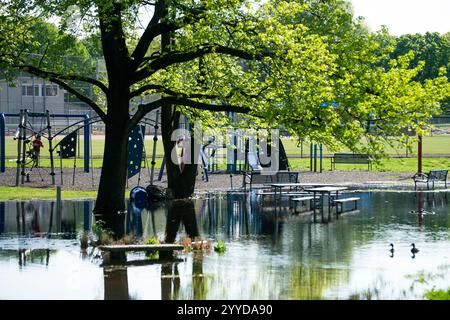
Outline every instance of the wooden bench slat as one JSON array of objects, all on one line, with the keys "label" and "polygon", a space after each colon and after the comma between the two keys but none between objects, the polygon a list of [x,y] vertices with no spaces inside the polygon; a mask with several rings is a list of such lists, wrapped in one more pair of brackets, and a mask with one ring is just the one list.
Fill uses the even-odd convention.
[{"label": "wooden bench slat", "polygon": [[258,192],[255,194],[260,195],[276,195],[279,193],[271,192]]},{"label": "wooden bench slat", "polygon": [[312,196],[308,197],[304,197],[296,198],[292,199],[292,201],[299,201],[297,202],[311,200],[315,199],[319,199],[321,197],[317,196],[315,198]]},{"label": "wooden bench slat", "polygon": [[332,201],[334,202],[344,203],[343,202],[357,201],[361,199],[357,197],[353,197],[352,198],[348,198],[336,199]]},{"label": "wooden bench slat", "polygon": [[285,192],[287,193],[282,193],[282,195],[286,195],[290,197],[298,196],[303,195],[311,195],[311,193],[307,192]]},{"label": "wooden bench slat", "polygon": [[250,189],[252,189],[253,185],[261,184],[282,183],[296,183],[298,180],[298,172],[292,171],[263,172],[257,171],[253,171],[249,172],[244,172],[243,179],[243,186],[245,189],[247,185],[250,185]]},{"label": "wooden bench slat", "polygon": [[336,163],[347,164],[368,164],[368,169],[370,170],[372,158],[367,154],[363,154],[343,153],[335,153],[331,158],[331,170],[335,169],[335,165]]},{"label": "wooden bench slat", "polygon": [[[282,192],[281,195],[284,196],[292,196],[307,195],[310,193],[306,192]],[[260,195],[278,195],[281,193],[277,192],[258,192],[255,194]]]},{"label": "wooden bench slat", "polygon": [[173,244],[155,244],[151,245],[106,245],[100,246],[97,248],[103,251],[115,252],[136,251],[153,251],[157,250],[160,251],[164,251],[183,250],[184,246],[183,245]]}]

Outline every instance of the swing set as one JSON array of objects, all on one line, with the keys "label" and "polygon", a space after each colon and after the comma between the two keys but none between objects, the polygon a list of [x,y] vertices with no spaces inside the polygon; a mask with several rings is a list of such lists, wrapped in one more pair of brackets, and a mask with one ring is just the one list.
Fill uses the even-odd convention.
[{"label": "swing set", "polygon": [[[62,176],[62,159],[74,157],[74,165],[73,184],[75,180],[76,154],[75,152],[77,143],[77,134],[79,130],[83,129],[84,133],[84,172],[89,173],[92,166],[92,180],[93,176],[91,133],[91,125],[102,120],[98,117],[91,118],[85,114],[51,114],[47,109],[45,113],[31,113],[26,109],[21,109],[19,114],[0,114],[0,172],[5,172],[6,168],[5,136],[6,126],[5,122],[6,117],[19,118],[19,124],[13,139],[17,140],[16,179],[15,185],[23,184],[30,181],[30,175],[35,168],[43,182],[42,170],[51,176],[51,181],[52,185],[56,185],[55,176],[55,160],[54,153],[59,146],[59,154],[61,169],[61,184],[63,183]],[[32,137],[38,136],[45,138],[48,145],[50,164],[50,172],[40,166],[40,154],[33,150],[32,141]],[[52,125],[51,120],[56,118],[83,118],[55,133],[52,131]],[[75,128],[75,130],[66,136],[59,142],[53,146],[53,140],[71,128]],[[41,126],[37,128],[30,122],[30,118],[41,118]]]}]

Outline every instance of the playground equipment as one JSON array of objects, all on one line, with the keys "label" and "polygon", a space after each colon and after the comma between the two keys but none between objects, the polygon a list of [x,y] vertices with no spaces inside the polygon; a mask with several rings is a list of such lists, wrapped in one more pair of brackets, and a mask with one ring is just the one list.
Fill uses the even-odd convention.
[{"label": "playground equipment", "polygon": [[[256,137],[250,137],[246,135],[241,135],[237,134],[233,135],[231,141],[232,145],[227,151],[227,173],[231,174],[252,171],[260,171],[273,165],[270,159],[272,150],[273,148],[278,155],[278,166],[277,170],[283,171],[290,170],[289,163],[282,140],[278,138],[277,142],[272,141],[272,137],[269,130],[267,137],[263,138],[260,134],[256,134]],[[261,142],[266,139],[266,146],[262,146]],[[266,159],[262,161],[262,156]]]},{"label": "playground equipment", "polygon": [[[318,172],[317,171],[317,167],[318,147],[316,143],[311,143],[310,146],[310,171]],[[320,169],[320,173],[322,173],[323,169],[323,148],[322,144],[319,144],[319,159]]]},{"label": "playground equipment", "polygon": [[[91,118],[85,114],[51,114],[47,109],[45,113],[31,113],[26,109],[21,109],[19,114],[0,114],[0,172],[5,172],[6,168],[5,136],[6,130],[6,117],[19,118],[19,124],[14,139],[17,140],[17,155],[16,186],[25,182],[25,177],[27,177],[27,182],[33,168],[38,168],[39,175],[42,168],[39,168],[39,157],[33,157],[30,145],[31,137],[39,135],[47,140],[50,159],[50,174],[53,186],[55,183],[55,176],[54,151],[60,145],[60,159],[75,156],[75,149],[72,148],[76,143],[75,133],[84,128],[84,172],[90,172],[91,148],[91,124],[101,121],[98,116]],[[70,125],[55,133],[52,132],[51,118],[82,118],[82,119]],[[62,134],[71,128],[77,126],[76,130],[63,139],[53,147],[53,142],[54,138]],[[29,120],[32,117],[37,118],[41,118],[41,124],[40,128],[35,128]],[[26,169],[31,163],[32,167],[27,173]]]},{"label": "playground equipment", "polygon": [[[156,151],[158,138],[159,118],[160,111],[158,109],[154,120],[148,118],[144,118],[137,127],[135,127],[129,136],[128,153],[128,179],[138,174],[138,186],[140,185],[141,177],[142,162],[144,159],[145,165],[149,169],[150,185],[153,185],[154,181],[154,175],[156,160]],[[147,164],[147,153],[145,147],[145,125],[148,125],[154,128],[151,167]]]},{"label": "playground equipment", "polygon": [[215,138],[214,136],[209,139],[207,143],[203,145],[200,151],[200,155],[202,163],[203,174],[202,179],[207,182],[209,181],[208,172],[212,169],[213,173],[215,164],[214,161],[217,147],[214,142],[215,142]]}]

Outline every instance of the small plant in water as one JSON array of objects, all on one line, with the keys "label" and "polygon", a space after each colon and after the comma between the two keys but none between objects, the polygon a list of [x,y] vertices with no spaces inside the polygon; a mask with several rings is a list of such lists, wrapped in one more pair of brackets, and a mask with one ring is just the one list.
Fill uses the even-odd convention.
[{"label": "small plant in water", "polygon": [[138,241],[137,240],[135,236],[131,234],[132,235],[126,235],[121,239],[113,242],[113,244],[125,245],[129,245],[134,244]]},{"label": "small plant in water", "polygon": [[[150,259],[158,259],[159,257],[158,251],[150,251],[145,253],[145,256]],[[157,238],[155,237],[151,237],[144,242],[146,245],[159,244],[159,242]]]},{"label": "small plant in water", "polygon": [[82,250],[86,250],[88,248],[89,244],[89,236],[87,232],[82,232],[80,236],[80,247]]},{"label": "small plant in water", "polygon": [[191,252],[192,250],[192,241],[190,237],[182,237],[180,240],[180,244],[183,245],[185,253],[186,252]]},{"label": "small plant in water", "polygon": [[206,240],[200,237],[196,237],[194,240],[194,242],[192,244],[192,248],[195,250],[209,250],[211,247],[211,240]]},{"label": "small plant in water", "polygon": [[159,242],[157,238],[156,237],[152,237],[148,239],[145,242],[145,244],[149,245],[154,244],[159,244]]},{"label": "small plant in water", "polygon": [[105,221],[101,220],[97,220],[99,221],[94,222],[92,226],[92,232],[97,238],[97,242],[103,245],[107,245],[111,243],[112,241],[112,237],[114,233],[109,229],[105,227]]},{"label": "small plant in water", "polygon": [[226,250],[227,249],[225,245],[222,241],[219,240],[217,244],[214,248],[215,251],[219,253],[224,253]]},{"label": "small plant in water", "polygon": [[98,241],[101,245],[108,245],[112,243],[112,239],[109,233],[104,232],[104,233],[101,234]]},{"label": "small plant in water", "polygon": [[446,290],[438,290],[432,289],[432,290],[425,292],[424,296],[426,299],[433,300],[450,300],[450,289]]}]

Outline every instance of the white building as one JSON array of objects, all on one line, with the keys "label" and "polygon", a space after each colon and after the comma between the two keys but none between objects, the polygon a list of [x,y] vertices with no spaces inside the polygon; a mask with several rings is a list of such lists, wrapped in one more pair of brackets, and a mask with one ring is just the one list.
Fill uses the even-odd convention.
[{"label": "white building", "polygon": [[[58,85],[40,78],[25,73],[21,73],[16,79],[9,83],[6,79],[0,79],[0,113],[11,114],[19,114],[21,109],[26,109],[31,113],[44,113],[47,109],[52,114],[88,114],[90,118],[98,115],[88,105],[75,98]],[[144,98],[136,97],[130,104],[130,112],[134,113],[136,109],[137,105],[155,100],[159,96],[152,95]],[[18,123],[18,118],[6,117],[8,131],[15,130]],[[69,124],[69,120],[57,118],[54,124],[62,127]],[[38,124],[42,122],[42,118],[34,118],[30,117],[30,121],[34,124]],[[103,124],[99,123],[95,125],[95,131],[103,131]],[[157,114],[153,111],[146,116],[153,120]],[[84,92],[89,89],[92,93],[92,88],[86,85]]]}]

